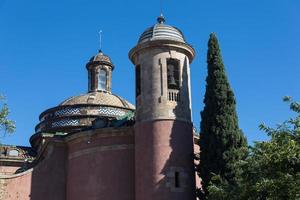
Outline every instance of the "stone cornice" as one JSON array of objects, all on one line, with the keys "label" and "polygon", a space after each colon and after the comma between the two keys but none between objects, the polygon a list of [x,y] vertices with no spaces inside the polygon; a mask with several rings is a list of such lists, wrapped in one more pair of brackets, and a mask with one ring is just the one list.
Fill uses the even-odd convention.
[{"label": "stone cornice", "polygon": [[169,40],[156,40],[148,42],[139,44],[132,48],[129,52],[129,58],[134,64],[134,57],[137,53],[139,51],[144,50],[150,48],[157,48],[155,47],[161,48],[165,47],[177,49],[177,50],[182,51],[188,56],[189,60],[190,64],[191,63],[195,56],[195,51],[193,47],[191,45],[181,42]]}]

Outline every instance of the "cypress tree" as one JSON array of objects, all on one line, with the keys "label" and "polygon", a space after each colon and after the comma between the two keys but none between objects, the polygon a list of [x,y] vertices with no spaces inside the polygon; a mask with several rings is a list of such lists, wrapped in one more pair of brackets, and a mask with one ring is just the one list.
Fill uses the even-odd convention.
[{"label": "cypress tree", "polygon": [[221,53],[216,35],[212,33],[209,40],[208,45],[207,61],[208,69],[208,75],[206,79],[206,91],[204,101],[204,109],[201,113],[200,138],[200,164],[198,167],[198,172],[202,180],[202,186],[204,194],[203,199],[208,193],[207,189],[214,174],[219,176],[223,180],[231,184],[236,184],[237,172],[235,168],[235,163],[246,156],[247,148],[247,143],[243,134],[238,125],[238,119],[236,111],[236,103],[234,95],[227,78],[224,65],[222,59]]}]

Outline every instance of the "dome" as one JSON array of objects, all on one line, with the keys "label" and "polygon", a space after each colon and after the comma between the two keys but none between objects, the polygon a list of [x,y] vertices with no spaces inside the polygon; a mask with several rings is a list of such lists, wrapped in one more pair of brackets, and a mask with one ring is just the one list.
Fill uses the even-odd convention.
[{"label": "dome", "polygon": [[104,54],[103,53],[100,49],[98,53],[99,54],[94,55],[96,56],[91,57],[87,65],[89,65],[93,63],[96,63],[110,65],[111,67],[115,67],[114,66],[109,56],[108,56]]},{"label": "dome", "polygon": [[184,37],[182,33],[178,28],[168,25],[164,23],[165,21],[164,17],[162,15],[157,19],[158,21],[158,23],[151,27],[145,30],[140,37],[138,43],[139,44],[150,41],[157,40],[170,40],[186,43]]},{"label": "dome", "polygon": [[132,104],[120,97],[106,92],[94,92],[72,97],[64,101],[56,107],[51,108],[41,113],[39,118],[40,122],[35,129],[36,133],[45,132],[63,132],[67,133],[74,132],[87,128],[92,127],[93,123],[96,119],[102,119],[106,124],[110,121],[121,118],[129,114],[133,113],[135,108]]},{"label": "dome", "polygon": [[120,97],[116,95],[105,92],[96,92],[92,93],[89,93],[82,95],[72,97],[64,101],[59,105],[62,106],[70,105],[85,104],[90,104],[101,105],[110,106],[121,107],[131,109],[135,109],[135,108],[132,104]]}]

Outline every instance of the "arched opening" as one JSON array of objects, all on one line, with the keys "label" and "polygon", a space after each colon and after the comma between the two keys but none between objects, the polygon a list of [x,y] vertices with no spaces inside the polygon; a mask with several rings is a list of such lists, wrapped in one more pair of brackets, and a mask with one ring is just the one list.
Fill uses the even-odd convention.
[{"label": "arched opening", "polygon": [[172,59],[168,59],[167,62],[167,77],[168,89],[175,89],[179,90],[179,64],[178,60]]},{"label": "arched opening", "polygon": [[141,72],[140,65],[137,65],[136,68],[135,80],[136,82],[136,97],[138,97],[141,93]]},{"label": "arched opening", "polygon": [[99,73],[98,84],[98,90],[105,91],[107,90],[107,71],[104,69],[100,69]]}]

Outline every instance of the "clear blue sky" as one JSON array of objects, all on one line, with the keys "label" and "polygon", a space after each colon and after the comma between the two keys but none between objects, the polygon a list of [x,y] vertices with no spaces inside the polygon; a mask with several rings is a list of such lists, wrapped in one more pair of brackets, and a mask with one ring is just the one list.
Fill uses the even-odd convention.
[{"label": "clear blue sky", "polygon": [[[113,74],[113,92],[125,98],[134,104],[134,69],[128,58],[128,52],[136,43],[140,34],[148,27],[154,24],[160,12],[160,5],[159,0],[152,1],[130,0],[123,1],[112,0],[106,1],[86,0],[53,0],[49,1],[33,0],[0,0],[0,93],[4,94],[11,109],[11,118],[17,122],[17,132],[12,136],[4,138],[2,142],[7,144],[28,145],[28,139],[34,132],[34,128],[38,121],[38,115],[47,108],[53,107],[65,99],[71,96],[85,93],[87,89],[87,74],[85,65],[89,58],[97,52],[99,44],[98,39],[98,30],[103,29],[103,51],[110,56],[116,67]],[[216,32],[220,42],[224,61],[229,79],[236,96],[239,122],[249,141],[266,139],[265,135],[258,130],[258,126],[262,121],[272,126],[283,121],[291,116],[287,105],[282,102],[282,97],[286,95],[293,96],[296,100],[300,100],[300,86],[298,82],[300,73],[300,0],[221,0],[206,1],[192,0],[187,1],[179,0],[164,0],[163,10],[168,24],[176,26],[183,31],[187,41],[196,49],[197,55],[191,67],[193,118],[195,125],[199,130],[200,112],[203,108],[203,98],[205,90],[207,40],[210,32]]]}]

